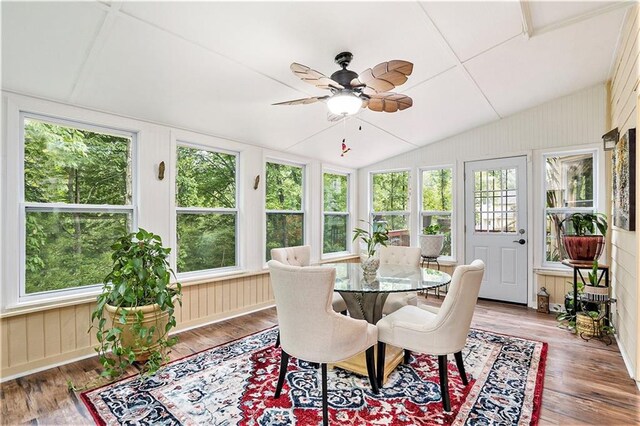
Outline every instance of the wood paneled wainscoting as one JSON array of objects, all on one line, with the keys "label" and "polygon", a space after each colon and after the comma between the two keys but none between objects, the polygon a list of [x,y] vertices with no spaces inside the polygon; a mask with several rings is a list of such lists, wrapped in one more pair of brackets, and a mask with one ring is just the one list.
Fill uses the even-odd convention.
[{"label": "wood paneled wainscoting", "polygon": [[[41,307],[3,314],[0,320],[0,380],[4,380],[95,355],[94,348],[97,344],[95,333],[89,333],[91,313],[95,305],[93,298],[65,306]],[[177,332],[260,310],[274,305],[273,293],[270,284],[268,270],[246,274],[184,283],[182,305],[176,308]],[[357,261],[358,257],[347,257],[331,262],[342,262]]]}]

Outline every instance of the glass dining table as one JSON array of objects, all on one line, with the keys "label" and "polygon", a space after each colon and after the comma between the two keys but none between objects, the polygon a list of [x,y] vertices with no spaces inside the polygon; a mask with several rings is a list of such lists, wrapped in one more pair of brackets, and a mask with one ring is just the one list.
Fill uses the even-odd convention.
[{"label": "glass dining table", "polygon": [[[381,319],[384,305],[387,298],[391,293],[398,293],[425,290],[435,288],[449,284],[451,280],[451,276],[445,272],[417,266],[403,265],[380,265],[375,277],[365,276],[359,263],[337,263],[323,265],[334,267],[336,271],[336,278],[334,288],[344,298],[350,317],[357,319],[363,319],[372,324],[376,324]],[[402,348],[397,348],[387,344],[384,365],[383,383],[387,380],[388,376],[402,361],[404,352]],[[367,375],[364,352],[346,360],[335,364],[336,367],[355,372],[362,375]]]}]

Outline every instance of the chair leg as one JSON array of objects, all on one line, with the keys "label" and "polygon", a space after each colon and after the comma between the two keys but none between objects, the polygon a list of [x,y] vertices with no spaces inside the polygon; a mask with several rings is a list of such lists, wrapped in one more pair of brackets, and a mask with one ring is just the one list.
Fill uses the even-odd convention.
[{"label": "chair leg", "polygon": [[461,351],[454,353],[455,361],[456,359],[456,364],[460,374],[462,381],[465,386],[468,385],[468,381],[465,370]]},{"label": "chair leg", "polygon": [[383,342],[378,342],[378,354],[376,372],[377,370],[377,384],[378,388],[383,388],[383,383],[385,364],[386,344]]},{"label": "chair leg", "polygon": [[316,369],[320,367],[320,364],[318,363],[310,362],[309,364],[311,367]]},{"label": "chair leg", "polygon": [[411,355],[411,351],[410,351],[406,349],[404,351],[404,358],[403,360],[404,364],[409,364]]},{"label": "chair leg", "polygon": [[274,398],[279,398],[280,396],[287,370],[288,365],[289,355],[285,351],[281,351],[281,359],[279,375]]},{"label": "chair leg", "polygon": [[277,348],[280,346],[280,332],[278,329],[278,332],[276,340],[274,347]]},{"label": "chair leg", "polygon": [[377,382],[375,367],[374,353],[375,349],[375,345],[366,350],[366,362],[368,375],[370,383],[372,390],[375,394],[379,393]]},{"label": "chair leg", "polygon": [[326,362],[321,364],[322,386],[322,404],[323,422],[323,426],[328,426],[328,407],[327,384],[327,366]]},{"label": "chair leg", "polygon": [[438,358],[439,367],[440,385],[441,394],[444,411],[450,412],[451,410],[449,394],[448,385],[447,362],[447,355],[439,355]]}]

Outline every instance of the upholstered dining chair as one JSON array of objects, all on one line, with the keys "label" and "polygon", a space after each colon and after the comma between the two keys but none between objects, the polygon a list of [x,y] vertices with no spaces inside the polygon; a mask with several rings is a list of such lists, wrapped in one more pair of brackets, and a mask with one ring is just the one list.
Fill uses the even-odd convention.
[{"label": "upholstered dining chair", "polygon": [[[380,265],[409,265],[418,267],[420,265],[421,253],[421,248],[397,246],[379,247]],[[387,315],[399,309],[404,306],[411,305],[417,306],[417,292],[407,292],[405,293],[391,293],[388,297],[383,308],[383,314]]]},{"label": "upholstered dining chair", "polygon": [[[306,245],[304,246],[299,246],[279,248],[275,248],[271,250],[271,256],[272,260],[275,260],[287,265],[305,267],[310,265],[310,258],[311,246]],[[332,306],[335,311],[345,314],[347,313],[347,306],[344,300],[340,294],[335,291],[332,295]]]},{"label": "upholstered dining chair", "polygon": [[285,265],[272,259],[268,264],[276,305],[281,341],[281,359],[279,376],[274,397],[279,398],[284,382],[290,356],[312,363],[317,363],[321,365],[323,425],[328,425],[327,378],[327,364],[339,362],[365,351],[368,375],[372,390],[377,394],[378,390],[375,373],[374,350],[377,339],[377,328],[365,321],[338,314],[331,307],[331,296],[334,287],[336,272],[335,268],[325,267],[302,267]]},{"label": "upholstered dining chair", "polygon": [[[484,262],[476,260],[469,265],[458,266],[454,272],[449,290],[440,308],[411,306],[405,306],[378,321],[378,355],[385,353],[385,345],[388,344],[408,350],[426,354],[438,355],[440,386],[444,410],[450,412],[450,401],[448,389],[447,362],[447,354],[453,354],[464,385],[468,384],[461,352],[465,345],[485,268]],[[381,386],[383,377],[379,368],[377,377],[379,386]]]}]

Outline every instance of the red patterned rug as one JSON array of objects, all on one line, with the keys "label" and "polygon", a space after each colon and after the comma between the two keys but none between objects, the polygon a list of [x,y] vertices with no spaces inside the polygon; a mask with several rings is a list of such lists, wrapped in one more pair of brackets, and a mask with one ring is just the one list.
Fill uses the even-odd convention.
[{"label": "red patterned rug", "polygon": [[[273,328],[172,362],[155,375],[145,380],[136,376],[81,394],[82,399],[98,424],[175,425],[321,425],[320,371],[305,362],[293,358],[290,362],[282,397],[273,399],[278,374],[280,350],[273,347],[278,329]],[[452,412],[443,412],[438,378],[437,357],[413,354],[409,364],[398,366],[378,395],[371,393],[367,378],[335,368],[329,372],[328,392],[330,425],[397,425],[488,424],[517,425],[538,424],[547,348],[546,343],[475,330],[471,330],[463,353],[469,384],[464,387],[452,358],[449,363],[449,381]]]}]

